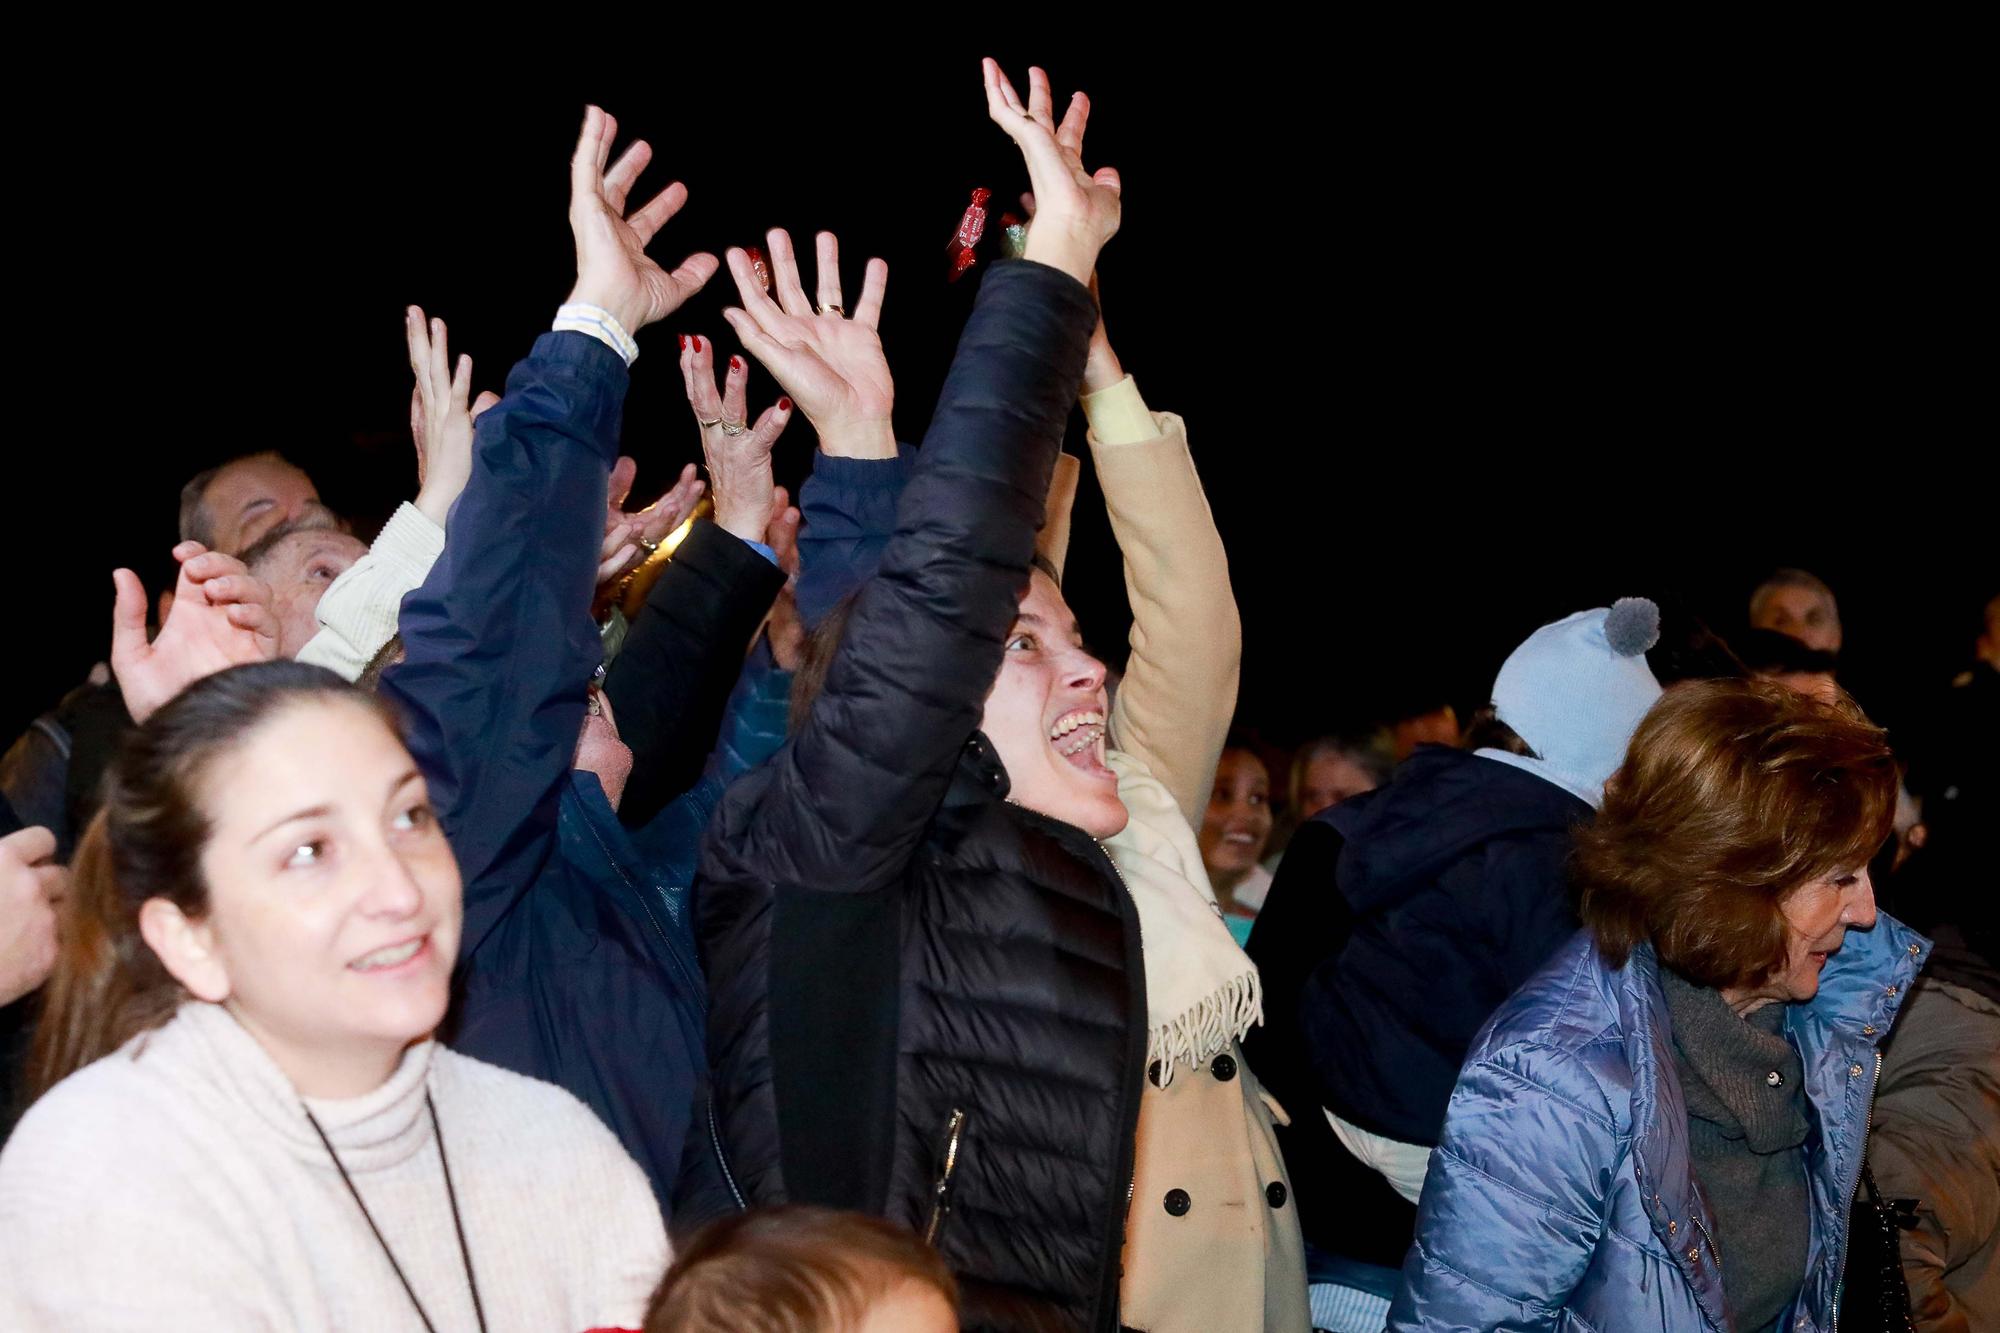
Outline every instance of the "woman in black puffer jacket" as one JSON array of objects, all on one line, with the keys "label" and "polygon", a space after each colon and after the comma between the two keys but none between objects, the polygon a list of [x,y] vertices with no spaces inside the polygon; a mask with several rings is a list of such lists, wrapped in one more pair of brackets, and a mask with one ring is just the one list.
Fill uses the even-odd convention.
[{"label": "woman in black puffer jacket", "polygon": [[[960,1280],[966,1327],[1112,1328],[1148,1020],[1136,912],[1097,838],[1114,835],[1127,819],[1103,753],[1104,668],[1083,651],[1054,581],[1030,568],[1044,497],[1097,315],[1084,283],[1118,220],[1117,176],[1081,169],[1082,97],[1057,128],[1040,70],[1027,108],[988,61],[988,110],[1025,153],[1039,211],[1025,258],[985,277],[877,575],[860,592],[812,707],[780,754],[731,788],[711,824],[695,892],[710,990],[711,1142],[688,1182],[718,1182],[739,1208],[791,1200],[877,1212],[931,1237]],[[785,383],[783,360],[762,339],[794,314],[740,279],[748,317],[732,316],[748,347]],[[822,266],[820,321],[840,300]],[[706,1210],[689,1198],[675,1220],[685,1226]],[[880,306],[865,290],[856,318]]]}]

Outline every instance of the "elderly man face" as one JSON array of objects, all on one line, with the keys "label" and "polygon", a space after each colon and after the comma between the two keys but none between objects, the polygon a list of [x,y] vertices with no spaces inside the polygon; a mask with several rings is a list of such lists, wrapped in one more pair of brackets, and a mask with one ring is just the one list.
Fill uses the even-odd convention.
[{"label": "elderly man face", "polygon": [[1772,630],[1789,636],[1816,650],[1838,653],[1842,643],[1842,630],[1837,610],[1831,598],[1816,588],[1794,584],[1781,584],[1761,590],[1753,606],[1750,621],[1752,627]]},{"label": "elderly man face", "polygon": [[270,585],[280,629],[278,655],[284,658],[294,658],[317,631],[316,608],[327,587],[366,552],[367,547],[354,536],[329,528],[303,528],[272,535],[249,552],[246,561],[251,573]]},{"label": "elderly man face", "polygon": [[335,517],[321,502],[311,479],[302,470],[274,455],[257,455],[232,461],[219,470],[202,493],[201,505],[211,548],[230,555],[242,554],[281,525],[330,528],[338,525]]}]

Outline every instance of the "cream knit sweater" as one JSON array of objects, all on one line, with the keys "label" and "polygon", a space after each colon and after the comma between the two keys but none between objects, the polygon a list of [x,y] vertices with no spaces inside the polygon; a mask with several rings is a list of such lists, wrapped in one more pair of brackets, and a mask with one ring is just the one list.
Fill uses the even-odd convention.
[{"label": "cream knit sweater", "polygon": [[[31,1108],[0,1155],[0,1328],[10,1330],[420,1330],[408,1297],[302,1110],[301,1098],[255,1040],[221,1007],[190,1001],[170,1023],[66,1079]],[[637,1325],[669,1255],[661,1218],[645,1177],[603,1125],[567,1092],[425,1043],[410,1049],[387,1085],[360,1098],[309,1102],[439,1332],[477,1328],[424,1093],[434,1099],[488,1328],[552,1333]]]}]

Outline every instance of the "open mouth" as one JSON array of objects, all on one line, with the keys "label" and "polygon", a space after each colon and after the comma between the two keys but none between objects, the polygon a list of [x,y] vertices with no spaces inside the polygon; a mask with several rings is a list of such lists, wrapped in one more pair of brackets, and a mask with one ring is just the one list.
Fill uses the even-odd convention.
[{"label": "open mouth", "polygon": [[1086,708],[1065,713],[1050,729],[1048,742],[1069,765],[1090,776],[1115,780],[1115,775],[1105,762],[1105,715],[1100,709]]},{"label": "open mouth", "polygon": [[358,972],[376,974],[404,967],[428,956],[430,949],[430,937],[426,934],[377,949],[349,963],[348,968]]}]

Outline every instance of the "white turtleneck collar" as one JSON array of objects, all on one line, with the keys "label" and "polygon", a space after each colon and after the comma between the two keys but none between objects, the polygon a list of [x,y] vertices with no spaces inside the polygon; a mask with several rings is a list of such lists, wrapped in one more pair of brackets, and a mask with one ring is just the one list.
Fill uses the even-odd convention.
[{"label": "white turtleneck collar", "polygon": [[326,1149],[303,1111],[308,1106],[350,1174],[382,1169],[402,1163],[430,1142],[432,1133],[424,1102],[436,1043],[428,1039],[410,1046],[385,1084],[367,1093],[351,1098],[304,1098],[256,1039],[222,1005],[189,1000],[166,1027],[142,1040],[184,1044],[190,1055],[211,1068],[214,1089],[242,1112],[251,1115],[300,1158],[329,1164]]}]

